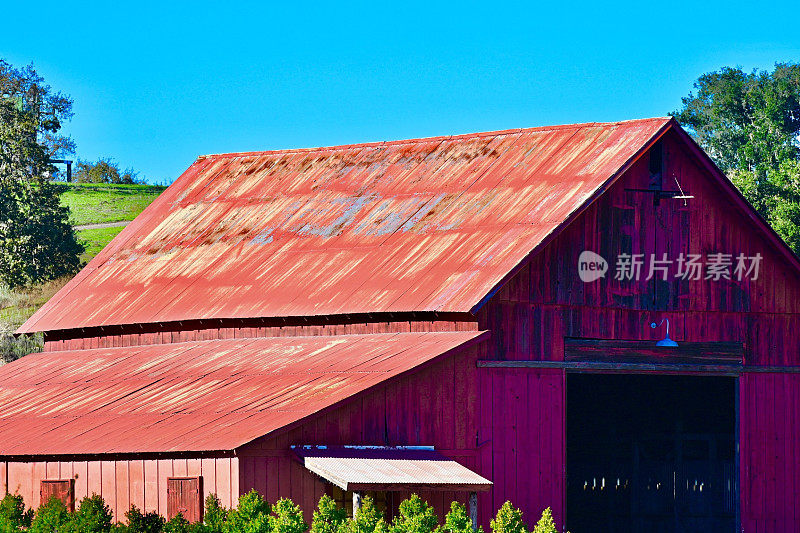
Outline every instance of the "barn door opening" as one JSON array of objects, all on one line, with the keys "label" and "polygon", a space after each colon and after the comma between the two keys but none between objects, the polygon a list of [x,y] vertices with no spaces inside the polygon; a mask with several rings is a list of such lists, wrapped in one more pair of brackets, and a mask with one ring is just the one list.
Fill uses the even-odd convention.
[{"label": "barn door opening", "polygon": [[569,374],[567,378],[567,528],[573,533],[583,533],[595,531],[673,533],[704,531],[736,531],[736,378],[650,375]]}]

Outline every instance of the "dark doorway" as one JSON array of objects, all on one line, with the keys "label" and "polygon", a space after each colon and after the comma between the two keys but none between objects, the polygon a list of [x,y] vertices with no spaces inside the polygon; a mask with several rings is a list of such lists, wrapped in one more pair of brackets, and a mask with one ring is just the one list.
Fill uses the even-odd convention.
[{"label": "dark doorway", "polygon": [[736,522],[735,379],[722,377],[632,375],[569,374],[567,380],[567,527],[572,533],[615,532],[677,533],[703,531],[734,531]]}]

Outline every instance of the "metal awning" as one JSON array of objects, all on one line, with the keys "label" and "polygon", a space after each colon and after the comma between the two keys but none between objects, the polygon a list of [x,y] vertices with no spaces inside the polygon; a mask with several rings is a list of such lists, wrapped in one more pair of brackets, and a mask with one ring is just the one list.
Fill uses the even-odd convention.
[{"label": "metal awning", "polygon": [[435,451],[433,447],[417,447],[343,446],[332,447],[324,446],[292,446],[293,450],[308,470],[346,491],[440,490],[478,492],[491,490],[492,482],[455,461]]}]

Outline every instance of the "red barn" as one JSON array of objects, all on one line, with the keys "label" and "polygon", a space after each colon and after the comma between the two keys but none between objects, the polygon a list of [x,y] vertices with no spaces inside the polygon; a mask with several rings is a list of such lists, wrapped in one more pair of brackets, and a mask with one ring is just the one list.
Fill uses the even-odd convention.
[{"label": "red barn", "polygon": [[477,492],[478,521],[485,526],[501,503],[510,498],[532,522],[547,505],[573,531],[800,531],[800,290],[798,260],[682,129],[670,118],[586,124],[325,148],[203,156],[18,331],[44,333],[45,351],[0,367],[0,490],[21,493],[30,506],[55,493],[68,501],[99,492],[119,517],[130,506],[200,517],[203,495],[216,492],[227,506],[253,487],[272,499],[289,496],[309,513],[324,492],[347,504],[371,493],[390,516],[408,492],[417,490],[443,513],[451,500],[467,501]]}]

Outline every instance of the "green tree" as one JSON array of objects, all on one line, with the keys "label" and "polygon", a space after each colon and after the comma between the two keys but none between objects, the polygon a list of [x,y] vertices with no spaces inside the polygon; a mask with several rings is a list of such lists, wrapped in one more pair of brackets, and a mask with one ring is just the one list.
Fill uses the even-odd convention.
[{"label": "green tree", "polygon": [[83,249],[68,221],[68,210],[60,206],[59,199],[62,188],[48,180],[54,168],[48,161],[50,157],[73,150],[74,146],[68,138],[58,135],[62,122],[71,116],[71,100],[59,93],[53,93],[31,66],[17,69],[0,59],[0,283],[13,288],[75,273],[80,266],[79,257]]},{"label": "green tree", "polygon": [[5,526],[0,527],[0,531],[4,531],[3,527],[12,530],[21,530],[30,527],[33,516],[33,510],[25,508],[23,497],[17,494],[12,494],[8,493],[0,501],[0,522],[4,522]]},{"label": "green tree", "polygon": [[153,511],[143,513],[133,504],[130,509],[125,514],[127,522],[127,526],[121,529],[131,533],[161,533],[164,527],[165,521],[157,512]]},{"label": "green tree", "polygon": [[[451,503],[451,507],[445,518],[445,522],[440,529],[440,533],[474,533],[471,520],[467,513],[466,507],[455,501]],[[483,533],[483,529],[479,526],[478,533]]]},{"label": "green tree", "polygon": [[257,491],[252,490],[239,498],[238,507],[229,511],[223,529],[224,533],[270,533],[269,515],[272,508]]},{"label": "green tree", "polygon": [[361,501],[361,505],[353,518],[344,523],[340,531],[343,533],[388,533],[388,527],[381,512],[377,509],[372,498],[368,496],[364,496]]},{"label": "green tree", "polygon": [[222,533],[226,519],[227,519],[228,511],[221,503],[216,494],[210,494],[206,497],[205,504],[204,522],[207,527],[209,533]]},{"label": "green tree", "polygon": [[318,509],[314,511],[310,533],[337,533],[342,526],[347,520],[347,511],[343,508],[339,507],[333,499],[327,495],[323,495],[320,500],[318,505]]},{"label": "green tree", "polygon": [[726,67],[714,72],[703,74],[694,84],[695,91],[682,99],[683,107],[672,114],[698,141],[723,170],[728,171],[735,169],[755,172],[777,168],[781,162],[798,158],[800,151],[798,140],[800,133],[800,63],[778,63],[772,72],[755,70],[749,74],[738,68]]},{"label": "green tree", "polygon": [[272,514],[269,518],[269,529],[271,533],[306,533],[310,527],[304,522],[303,513],[300,507],[295,504],[289,499],[285,498],[280,498],[272,507]]},{"label": "green tree", "polygon": [[56,533],[65,530],[70,530],[71,516],[63,502],[54,497],[48,501],[41,505],[36,511],[30,527],[27,531],[30,533]]},{"label": "green tree", "polygon": [[107,157],[105,158],[100,158],[95,162],[91,162],[83,160],[78,160],[74,174],[74,179],[79,182],[88,183],[134,184],[139,182],[138,173],[131,169],[120,170],[119,165],[111,158]]},{"label": "green tree", "polygon": [[540,519],[534,527],[532,533],[558,533],[555,523],[553,518],[551,509],[549,507],[544,510]]},{"label": "green tree", "polygon": [[683,107],[673,114],[728,176],[751,204],[796,253],[800,253],[800,63],[778,63],[772,72],[755,70],[747,74],[739,68],[726,67],[701,76],[694,84],[695,91],[682,99]]},{"label": "green tree", "polygon": [[109,507],[101,496],[93,493],[92,496],[86,497],[82,499],[77,510],[73,513],[70,527],[67,529],[76,533],[107,533],[111,530],[113,515]]},{"label": "green tree", "polygon": [[397,515],[392,522],[389,528],[390,533],[432,533],[438,529],[438,520],[434,508],[422,499],[416,494],[412,494],[410,498],[404,500],[400,503]]},{"label": "green tree", "polygon": [[514,507],[510,501],[506,501],[499,510],[495,518],[491,520],[490,525],[493,533],[530,533],[523,520],[523,516],[522,511]]}]

